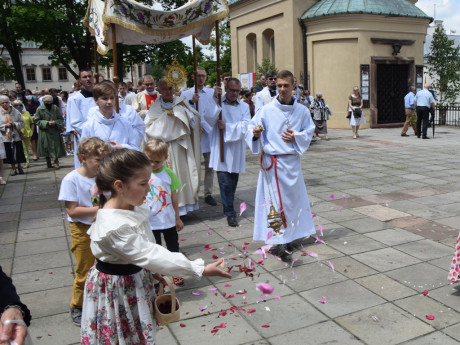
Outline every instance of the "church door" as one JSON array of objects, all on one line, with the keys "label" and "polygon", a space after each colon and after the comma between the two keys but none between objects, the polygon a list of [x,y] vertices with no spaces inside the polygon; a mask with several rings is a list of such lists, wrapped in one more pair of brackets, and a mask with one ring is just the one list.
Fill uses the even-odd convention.
[{"label": "church door", "polygon": [[400,123],[405,121],[404,97],[408,91],[409,64],[377,64],[377,103],[378,113],[377,124],[383,124]]}]

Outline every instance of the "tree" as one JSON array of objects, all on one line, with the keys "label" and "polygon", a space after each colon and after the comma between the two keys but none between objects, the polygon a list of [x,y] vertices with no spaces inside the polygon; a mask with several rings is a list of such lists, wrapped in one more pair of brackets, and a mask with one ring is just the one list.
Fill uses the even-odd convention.
[{"label": "tree", "polygon": [[272,64],[270,59],[268,58],[264,58],[262,61],[261,65],[257,64],[256,65],[256,71],[257,85],[260,85],[260,80],[261,76],[266,74],[266,72],[270,70],[276,72],[274,73],[278,74],[279,70]]},{"label": "tree", "polygon": [[20,35],[17,34],[17,32],[11,22],[12,12],[12,7],[14,4],[14,0],[0,0],[0,4],[1,8],[0,13],[0,43],[9,53],[14,70],[15,71],[16,79],[22,86],[24,89],[25,85],[20,55],[21,53]]},{"label": "tree", "polygon": [[430,48],[430,53],[427,57],[428,73],[433,81],[432,84],[433,89],[437,92],[437,103],[441,106],[446,106],[455,103],[457,97],[460,92],[460,47],[455,45],[454,40],[450,40],[442,28],[437,27],[433,36]]},{"label": "tree", "polygon": [[10,65],[7,65],[4,60],[0,58],[0,77],[2,77],[2,80],[11,80],[15,78],[15,74],[14,67]]}]

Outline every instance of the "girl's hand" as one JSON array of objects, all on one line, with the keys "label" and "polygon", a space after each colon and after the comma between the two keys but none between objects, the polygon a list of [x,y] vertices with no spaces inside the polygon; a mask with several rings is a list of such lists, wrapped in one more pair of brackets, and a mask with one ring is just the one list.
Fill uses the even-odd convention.
[{"label": "girl's hand", "polygon": [[167,284],[162,275],[158,273],[154,273],[156,274],[153,274],[154,279],[158,280],[161,284],[162,283],[165,287]]},{"label": "girl's hand", "polygon": [[179,218],[177,219],[176,220],[176,230],[177,232],[181,231],[184,227],[184,225],[181,219]]},{"label": "girl's hand", "polygon": [[111,144],[113,149],[119,149],[123,148],[122,145],[115,141],[111,140],[110,139],[110,144]]},{"label": "girl's hand", "polygon": [[212,264],[208,264],[205,268],[202,275],[205,276],[218,276],[230,279],[231,278],[232,278],[231,274],[226,272],[219,268],[219,267],[222,263],[224,259],[223,258]]}]

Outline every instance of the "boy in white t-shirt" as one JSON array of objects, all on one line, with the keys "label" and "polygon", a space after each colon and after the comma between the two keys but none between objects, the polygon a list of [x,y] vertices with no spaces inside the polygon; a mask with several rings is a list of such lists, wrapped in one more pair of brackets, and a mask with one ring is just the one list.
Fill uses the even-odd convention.
[{"label": "boy in white t-shirt", "polygon": [[90,239],[87,232],[99,207],[99,202],[98,197],[92,197],[91,193],[91,189],[95,184],[95,178],[98,167],[102,158],[111,148],[109,144],[96,137],[89,137],[82,140],[78,149],[78,156],[81,166],[66,175],[62,181],[59,196],[59,200],[65,202],[65,206],[68,217],[71,239],[71,250],[75,258],[76,267],[75,272],[70,310],[71,317],[74,324],[80,326],[81,322],[84,286],[88,272],[94,263],[95,258],[92,254],[90,247]]},{"label": "boy in white t-shirt", "polygon": [[[151,139],[146,144],[144,150],[152,165],[152,173],[149,181],[150,191],[146,198],[151,210],[149,216],[150,225],[157,244],[162,245],[161,234],[163,234],[167,249],[172,252],[179,252],[179,245],[177,232],[183,229],[184,225],[179,216],[178,197],[177,191],[182,187],[181,183],[173,171],[165,166],[164,163],[168,158],[168,145],[163,141],[156,139]],[[178,286],[184,285],[183,279],[178,277],[174,277],[174,284]]]}]

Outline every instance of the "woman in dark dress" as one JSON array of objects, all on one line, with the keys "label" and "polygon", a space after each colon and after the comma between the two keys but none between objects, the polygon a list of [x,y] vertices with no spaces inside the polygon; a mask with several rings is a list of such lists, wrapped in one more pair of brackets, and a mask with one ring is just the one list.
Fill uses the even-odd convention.
[{"label": "woman in dark dress", "polygon": [[[26,109],[30,114],[33,122],[34,116],[37,109],[40,105],[38,101],[34,99],[34,97],[29,89],[26,89],[24,93],[24,102],[23,102]],[[37,151],[37,146],[38,134],[36,126],[33,126],[33,133],[31,138],[30,139],[30,145],[32,150],[33,156],[33,160],[36,161],[38,160]],[[26,155],[29,152],[25,152]]]}]

